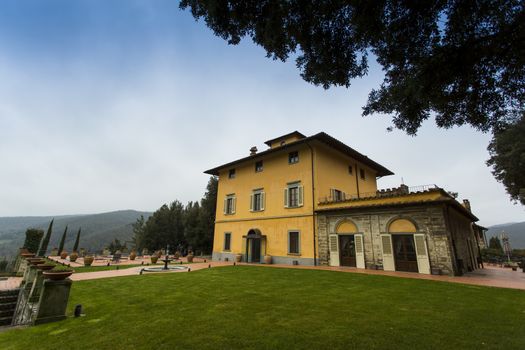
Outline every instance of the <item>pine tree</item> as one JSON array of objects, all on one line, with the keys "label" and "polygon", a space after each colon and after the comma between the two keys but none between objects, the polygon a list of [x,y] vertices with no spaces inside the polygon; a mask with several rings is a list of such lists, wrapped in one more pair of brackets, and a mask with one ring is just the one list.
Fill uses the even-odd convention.
[{"label": "pine tree", "polygon": [[40,256],[45,256],[47,250],[51,235],[52,231],[52,227],[54,222],[54,219],[51,220],[53,221],[51,221],[46,234],[42,241],[39,251],[37,255]]},{"label": "pine tree", "polygon": [[73,251],[73,252],[77,252],[78,251],[80,235],[81,231],[81,228],[79,228],[79,231],[78,231],[76,239],[74,244]]},{"label": "pine tree", "polygon": [[68,227],[66,224],[65,230],[61,239],[60,244],[59,242],[58,254],[60,255],[64,248],[64,246],[67,234]]}]

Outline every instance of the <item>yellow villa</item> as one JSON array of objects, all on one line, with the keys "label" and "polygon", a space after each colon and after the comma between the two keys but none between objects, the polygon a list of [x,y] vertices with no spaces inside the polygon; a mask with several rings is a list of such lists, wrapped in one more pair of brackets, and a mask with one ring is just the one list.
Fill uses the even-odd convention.
[{"label": "yellow villa", "polygon": [[479,220],[472,214],[468,200],[461,204],[451,194],[436,186],[409,187],[404,185],[394,189],[378,190],[376,179],[394,174],[385,167],[323,132],[308,137],[295,130],[289,134],[264,142],[269,148],[261,153],[253,146],[249,156],[205,171],[219,177],[213,252],[213,259],[217,261],[242,261],[252,263],[266,263],[339,266],[439,274],[458,274],[478,268],[479,258],[479,244],[484,235],[473,222]]}]

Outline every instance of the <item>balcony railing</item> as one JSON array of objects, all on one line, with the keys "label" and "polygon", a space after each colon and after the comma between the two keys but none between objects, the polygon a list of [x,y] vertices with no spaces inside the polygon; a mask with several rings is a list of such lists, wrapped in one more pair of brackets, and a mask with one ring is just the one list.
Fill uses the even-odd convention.
[{"label": "balcony railing", "polygon": [[419,193],[426,192],[431,190],[440,189],[440,187],[434,184],[430,184],[428,185],[422,185],[409,187],[405,185],[402,185],[397,188],[391,188],[378,190],[374,192],[360,192],[359,195],[355,193],[350,194],[342,192],[333,193],[333,194],[319,198],[319,204],[325,204],[350,201],[354,200],[380,197],[378,198],[406,195],[414,193]]}]

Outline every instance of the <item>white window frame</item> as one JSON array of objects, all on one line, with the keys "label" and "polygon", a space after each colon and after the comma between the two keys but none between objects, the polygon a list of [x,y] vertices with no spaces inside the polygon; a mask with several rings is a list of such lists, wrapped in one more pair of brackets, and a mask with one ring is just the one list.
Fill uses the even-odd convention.
[{"label": "white window frame", "polygon": [[[304,191],[303,186],[302,186],[300,181],[296,181],[298,182],[289,183],[285,189],[284,190],[284,204],[285,208],[298,208],[303,206],[304,204]],[[291,190],[297,190],[297,203],[291,203]]]},{"label": "white window frame", "polygon": [[[252,194],[250,196],[250,211],[253,212],[257,212],[264,211],[265,207],[265,193],[263,189],[255,189],[257,190],[253,190]],[[257,204],[256,202],[257,197],[259,200]]]},{"label": "white window frame", "polygon": [[223,211],[225,215],[231,215],[235,214],[236,204],[236,199],[235,194],[229,194],[228,196],[227,194],[224,200],[224,207]]},{"label": "white window frame", "polygon": [[[287,240],[288,244],[287,253],[289,255],[301,255],[301,235],[300,230],[288,230],[287,235]],[[291,239],[291,233],[297,233],[297,252],[292,252],[290,251],[291,245],[290,243]]]},{"label": "white window frame", "polygon": [[234,168],[228,170],[228,179],[235,179],[236,177],[236,169]]},{"label": "white window frame", "polygon": [[[255,170],[256,174],[258,172],[262,172],[264,169],[264,164],[263,160],[261,160],[256,162],[255,163]],[[260,169],[258,169],[257,165],[259,164],[260,162]]]}]

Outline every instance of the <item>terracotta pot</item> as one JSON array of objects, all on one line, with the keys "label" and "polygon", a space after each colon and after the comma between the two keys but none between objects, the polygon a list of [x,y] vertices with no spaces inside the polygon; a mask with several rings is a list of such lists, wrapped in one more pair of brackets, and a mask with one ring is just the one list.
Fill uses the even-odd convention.
[{"label": "terracotta pot", "polygon": [[91,266],[94,260],[94,257],[92,256],[88,256],[84,257],[84,265],[87,266]]},{"label": "terracotta pot", "polygon": [[137,255],[136,254],[135,252],[131,252],[129,256],[130,261],[131,260],[135,260]]},{"label": "terracotta pot", "polygon": [[53,265],[49,265],[41,264],[36,266],[37,268],[38,269],[43,271],[47,271],[53,269],[54,267]]},{"label": "terracotta pot", "polygon": [[36,255],[33,253],[22,253],[21,256],[27,259],[28,258],[32,258]]},{"label": "terracotta pot", "polygon": [[512,266],[512,270],[515,271],[517,271],[517,266]]},{"label": "terracotta pot", "polygon": [[62,251],[60,254],[60,258],[62,259],[66,259],[68,255],[69,254],[65,251]]},{"label": "terracotta pot", "polygon": [[50,256],[58,256],[59,254],[58,255],[58,250],[57,248],[53,248],[51,251]]},{"label": "terracotta pot", "polygon": [[159,257],[157,255],[153,255],[150,257],[151,261],[152,264],[156,264]]},{"label": "terracotta pot", "polygon": [[78,253],[76,252],[74,252],[70,254],[69,259],[71,262],[75,262],[78,258]]},{"label": "terracotta pot", "polygon": [[265,255],[264,258],[264,263],[267,264],[272,264],[272,256],[268,255]]},{"label": "terracotta pot", "polygon": [[236,262],[241,262],[242,260],[242,254],[236,254],[235,259]]},{"label": "terracotta pot", "polygon": [[23,256],[23,254],[29,254],[27,253],[31,254],[28,250],[27,248],[21,247],[23,248],[19,248],[19,254]]},{"label": "terracotta pot", "polygon": [[58,281],[66,279],[68,277],[73,274],[74,271],[54,271],[56,272],[50,271],[44,271],[43,274],[44,278],[49,279],[54,281]]},{"label": "terracotta pot", "polygon": [[187,255],[187,262],[192,263],[194,258],[194,255]]}]

